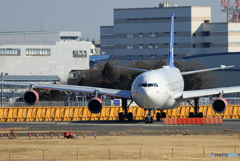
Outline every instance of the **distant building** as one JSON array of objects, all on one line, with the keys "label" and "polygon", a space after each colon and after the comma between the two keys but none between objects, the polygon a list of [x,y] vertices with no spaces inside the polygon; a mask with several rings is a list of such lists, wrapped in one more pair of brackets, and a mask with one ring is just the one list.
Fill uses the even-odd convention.
[{"label": "distant building", "polygon": [[[0,33],[0,71],[9,75],[24,76],[44,76],[45,81],[54,81],[50,76],[58,76],[62,80],[66,81],[69,76],[75,76],[77,72],[84,70],[89,69],[89,56],[94,50],[94,46],[91,41],[80,41],[81,32],[52,31],[51,31],[44,31],[40,32],[4,32]],[[46,76],[49,76],[47,80],[46,80]],[[42,81],[41,77],[37,77]]]},{"label": "distant building", "polygon": [[111,56],[107,61],[114,61],[124,64],[129,61],[148,60],[167,60],[169,50],[171,15],[174,12],[174,48],[175,60],[185,61],[189,62],[196,61],[203,63],[208,68],[223,65],[235,65],[235,67],[222,71],[214,71],[219,80],[219,86],[240,85],[240,65],[239,61],[240,57],[240,23],[227,22],[217,23],[211,23],[211,7],[205,6],[193,6],[171,7],[166,3],[160,3],[159,6],[148,8],[136,8],[114,9],[114,19],[113,26],[101,26],[100,28],[101,52]]},{"label": "distant building", "polygon": [[236,52],[240,51],[240,23],[211,23],[211,7],[203,6],[170,7],[166,4],[161,3],[159,6],[150,8],[138,8],[114,9],[114,26],[100,26],[101,51],[110,56],[110,60],[125,62],[127,60],[144,60],[161,59],[165,60],[168,53],[170,35],[171,15],[173,12],[175,16],[174,32],[175,30],[174,39],[174,49],[175,59],[182,59],[183,57],[202,54],[206,54],[226,52]]}]

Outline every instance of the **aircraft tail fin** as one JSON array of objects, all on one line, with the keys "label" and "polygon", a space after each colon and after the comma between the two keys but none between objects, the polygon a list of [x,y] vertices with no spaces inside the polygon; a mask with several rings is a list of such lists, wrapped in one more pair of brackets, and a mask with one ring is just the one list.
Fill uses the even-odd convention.
[{"label": "aircraft tail fin", "polygon": [[174,61],[174,47],[173,49],[174,45],[174,12],[171,17],[171,27],[170,38],[169,49],[168,62],[168,66],[170,67],[174,67],[174,63],[173,65]]}]

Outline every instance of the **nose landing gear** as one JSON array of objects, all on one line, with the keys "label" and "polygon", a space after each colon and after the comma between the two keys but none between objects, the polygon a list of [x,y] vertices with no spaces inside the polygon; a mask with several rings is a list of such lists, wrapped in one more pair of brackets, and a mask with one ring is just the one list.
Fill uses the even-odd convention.
[{"label": "nose landing gear", "polygon": [[145,123],[153,123],[153,117],[151,115],[151,110],[148,110],[147,118],[146,116],[145,119]]}]

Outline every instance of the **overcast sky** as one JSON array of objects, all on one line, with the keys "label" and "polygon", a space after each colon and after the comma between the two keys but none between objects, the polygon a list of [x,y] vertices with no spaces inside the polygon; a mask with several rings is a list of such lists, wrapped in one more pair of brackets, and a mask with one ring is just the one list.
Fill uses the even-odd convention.
[{"label": "overcast sky", "polygon": [[[127,8],[152,7],[157,6],[161,0],[5,0],[1,0],[0,7],[0,32],[13,31],[41,31],[41,20],[42,18],[43,29],[47,30],[78,31],[82,31],[82,37],[88,37],[91,39],[96,38],[94,39],[99,40],[100,34],[100,26],[113,25],[113,8]],[[226,15],[220,11],[221,9],[221,0],[162,0],[169,2],[170,6],[176,4],[179,6],[211,6],[212,10],[212,22],[217,22],[226,21]]]}]

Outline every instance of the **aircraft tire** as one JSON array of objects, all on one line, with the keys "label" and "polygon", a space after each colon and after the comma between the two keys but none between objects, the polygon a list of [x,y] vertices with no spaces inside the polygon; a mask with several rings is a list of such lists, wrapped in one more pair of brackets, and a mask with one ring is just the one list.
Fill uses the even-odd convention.
[{"label": "aircraft tire", "polygon": [[153,123],[154,119],[153,121],[153,117],[150,117],[150,123]]},{"label": "aircraft tire", "polygon": [[160,116],[161,118],[159,111],[156,116],[158,122],[159,120],[160,122]]},{"label": "aircraft tire", "polygon": [[161,113],[161,118],[166,118],[166,113],[164,112]]},{"label": "aircraft tire", "polygon": [[128,116],[126,117],[128,117],[128,121],[133,121],[133,115],[131,111],[129,114],[128,112]]},{"label": "aircraft tire", "polygon": [[195,117],[194,116],[193,112],[190,112],[189,114],[189,118]]},{"label": "aircraft tire", "polygon": [[149,117],[145,117],[145,123],[149,123],[150,122]]},{"label": "aircraft tire", "polygon": [[119,113],[119,121],[123,121],[124,118],[123,113]]}]

